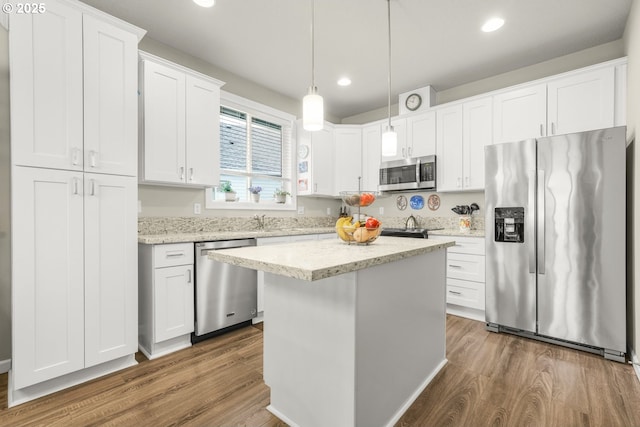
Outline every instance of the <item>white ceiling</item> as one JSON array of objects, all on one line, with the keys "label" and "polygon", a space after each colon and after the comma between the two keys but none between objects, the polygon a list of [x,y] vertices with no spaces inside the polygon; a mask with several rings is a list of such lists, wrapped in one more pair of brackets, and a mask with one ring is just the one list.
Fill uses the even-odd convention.
[{"label": "white ceiling", "polygon": [[[392,72],[392,103],[396,102],[399,93],[428,85],[439,91],[601,44],[621,38],[632,0],[391,0]],[[208,9],[197,6],[190,0],[82,0],[86,3],[147,30],[150,37],[294,99],[303,98],[311,82],[311,0],[216,0],[216,5]],[[325,101],[325,110],[335,117],[342,118],[387,106],[387,0],[316,0],[316,84]],[[496,14],[507,21],[502,29],[493,33],[482,33],[479,28],[485,20]],[[335,82],[343,75],[348,75],[354,83],[348,87],[339,87]]]}]

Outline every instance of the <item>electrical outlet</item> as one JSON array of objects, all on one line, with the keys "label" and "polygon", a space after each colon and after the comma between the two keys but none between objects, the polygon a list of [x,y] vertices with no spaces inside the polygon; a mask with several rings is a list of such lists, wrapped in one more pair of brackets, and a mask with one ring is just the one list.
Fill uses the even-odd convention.
[{"label": "electrical outlet", "polygon": [[379,207],[379,215],[384,215],[384,207]]},{"label": "electrical outlet", "polygon": [[298,206],[297,211],[297,213],[301,215],[304,214],[305,211],[304,206]]},{"label": "electrical outlet", "polygon": [[327,206],[326,213],[329,217],[331,214],[331,208],[329,207],[328,208]]},{"label": "electrical outlet", "polygon": [[141,213],[142,211],[142,204],[140,200],[138,200],[138,205],[137,210],[138,208],[138,213]]},{"label": "electrical outlet", "polygon": [[199,203],[194,203],[194,214],[201,214],[201,204]]}]

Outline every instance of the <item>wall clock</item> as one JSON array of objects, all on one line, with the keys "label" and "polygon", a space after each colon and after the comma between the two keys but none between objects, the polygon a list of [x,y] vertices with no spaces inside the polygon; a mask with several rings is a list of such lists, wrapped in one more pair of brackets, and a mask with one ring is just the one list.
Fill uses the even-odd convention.
[{"label": "wall clock", "polygon": [[406,108],[410,111],[415,111],[421,106],[422,102],[422,97],[417,93],[412,93],[406,98],[405,103]]},{"label": "wall clock", "polygon": [[300,159],[304,159],[308,156],[309,152],[309,146],[307,145],[299,145],[298,150],[298,156]]}]

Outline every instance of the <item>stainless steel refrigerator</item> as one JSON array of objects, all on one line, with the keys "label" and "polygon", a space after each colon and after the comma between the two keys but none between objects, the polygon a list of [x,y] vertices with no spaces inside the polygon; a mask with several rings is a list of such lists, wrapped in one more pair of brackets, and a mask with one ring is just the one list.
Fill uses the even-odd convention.
[{"label": "stainless steel refrigerator", "polygon": [[486,321],[488,330],[514,333],[590,351],[614,360],[624,361],[626,350],[625,221],[625,126],[607,129],[493,145],[485,147],[486,265]]}]

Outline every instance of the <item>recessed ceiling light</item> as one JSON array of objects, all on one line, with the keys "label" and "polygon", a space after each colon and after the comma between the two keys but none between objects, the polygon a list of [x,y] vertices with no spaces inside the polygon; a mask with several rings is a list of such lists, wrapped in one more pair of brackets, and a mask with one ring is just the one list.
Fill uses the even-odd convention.
[{"label": "recessed ceiling light", "polygon": [[193,0],[196,4],[202,7],[211,7],[215,4],[215,0]]},{"label": "recessed ceiling light", "polygon": [[504,21],[502,18],[494,17],[485,22],[485,23],[481,28],[483,32],[490,32],[495,31],[500,28],[504,25]]},{"label": "recessed ceiling light", "polygon": [[338,85],[341,86],[348,86],[352,83],[350,79],[347,77],[341,77],[337,82]]}]

